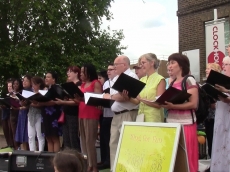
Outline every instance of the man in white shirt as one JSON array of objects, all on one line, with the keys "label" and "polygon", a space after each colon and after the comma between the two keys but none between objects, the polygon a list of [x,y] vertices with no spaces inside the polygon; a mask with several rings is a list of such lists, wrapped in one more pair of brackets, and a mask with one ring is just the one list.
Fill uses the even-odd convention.
[{"label": "man in white shirt", "polygon": [[[111,124],[114,114],[114,112],[110,109],[112,108],[104,108],[103,113],[103,117],[100,130],[101,131],[100,135],[101,153],[101,160],[102,164],[97,166],[99,170],[110,168],[110,146],[109,148],[110,136]],[[115,70],[115,68],[113,64],[109,64],[107,69],[107,73],[109,80],[106,81],[103,86],[103,90],[105,93],[109,93],[110,91],[110,89],[114,82],[113,80],[116,75]]]},{"label": "man in white shirt", "polygon": [[[104,98],[111,99],[115,100],[111,108],[115,115],[114,114],[111,126],[110,147],[110,161],[111,169],[113,169],[114,162],[118,143],[120,134],[120,131],[123,121],[135,121],[138,111],[138,105],[132,103],[124,99],[122,95],[117,91],[112,89],[110,89],[110,94],[106,94],[105,93]],[[117,75],[113,80],[115,82],[121,73],[124,73],[136,79],[138,79],[137,75],[130,70],[130,61],[128,57],[124,56],[119,56],[114,60],[114,65],[115,71]]]}]

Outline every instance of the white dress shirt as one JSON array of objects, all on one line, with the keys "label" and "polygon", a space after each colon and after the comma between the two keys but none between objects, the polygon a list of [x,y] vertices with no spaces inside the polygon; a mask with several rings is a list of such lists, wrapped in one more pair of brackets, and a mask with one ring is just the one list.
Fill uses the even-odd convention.
[{"label": "white dress shirt", "polygon": [[[104,108],[103,113],[103,117],[113,117],[114,113],[111,109],[112,108]],[[113,81],[109,79],[109,80],[106,81],[103,86],[103,90],[104,90],[111,87],[111,83],[115,83]]]},{"label": "white dress shirt", "polygon": [[[138,105],[132,103],[128,101],[122,102],[115,101],[112,106],[111,108],[113,112],[119,112],[125,110],[127,110],[138,109]],[[129,69],[128,69],[124,72],[127,76],[128,75],[138,80],[139,80],[137,75],[134,73]],[[110,88],[110,95],[114,95],[118,93],[119,92],[111,88],[111,90]],[[112,87],[113,84],[115,83],[119,76],[116,76],[112,81],[114,82],[112,83],[111,83],[111,87]]]}]

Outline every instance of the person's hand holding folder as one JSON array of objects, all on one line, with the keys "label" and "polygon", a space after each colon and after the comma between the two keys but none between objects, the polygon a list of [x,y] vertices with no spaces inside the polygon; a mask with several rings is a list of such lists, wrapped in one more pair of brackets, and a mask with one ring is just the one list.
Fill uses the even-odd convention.
[{"label": "person's hand holding folder", "polygon": [[229,90],[224,87],[217,84],[215,84],[215,88],[219,91],[226,93],[229,93]]},{"label": "person's hand holding folder", "polygon": [[63,104],[63,100],[56,98],[54,102],[56,105],[62,105]]},{"label": "person's hand holding folder", "polygon": [[74,98],[72,100],[77,104],[81,103],[80,102],[80,101],[84,101],[84,97],[80,97],[78,94],[74,94]]},{"label": "person's hand holding folder", "polygon": [[226,103],[230,103],[230,97],[224,98],[226,97],[218,96],[218,99],[223,102]]},{"label": "person's hand holding folder", "polygon": [[126,101],[130,100],[130,97],[128,96],[129,94],[127,90],[123,90],[123,91],[124,92],[120,93],[124,99]]},{"label": "person's hand holding folder", "polygon": [[104,95],[103,93],[103,98],[106,99],[111,99],[111,95],[109,93],[105,93]]},{"label": "person's hand holding folder", "polygon": [[174,104],[170,102],[165,101],[164,103],[166,104],[159,105],[163,108],[168,109],[174,109]]}]

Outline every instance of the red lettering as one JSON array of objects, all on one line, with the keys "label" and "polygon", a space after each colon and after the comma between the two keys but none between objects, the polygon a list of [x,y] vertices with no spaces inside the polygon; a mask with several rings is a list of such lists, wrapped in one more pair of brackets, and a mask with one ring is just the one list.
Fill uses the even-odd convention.
[{"label": "red lettering", "polygon": [[219,27],[215,26],[213,28],[213,33],[216,32],[218,32],[218,28]]},{"label": "red lettering", "polygon": [[219,63],[219,56],[218,49],[219,51],[218,44],[218,28],[219,27],[215,26],[213,28],[213,46],[214,58],[213,56],[215,63]]}]

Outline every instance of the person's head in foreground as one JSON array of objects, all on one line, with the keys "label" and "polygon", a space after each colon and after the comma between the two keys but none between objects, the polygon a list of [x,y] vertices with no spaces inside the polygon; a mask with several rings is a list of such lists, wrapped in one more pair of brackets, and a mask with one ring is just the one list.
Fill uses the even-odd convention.
[{"label": "person's head in foreground", "polygon": [[78,151],[69,149],[67,149],[57,153],[56,154],[53,159],[53,164],[55,172],[85,172],[86,170],[86,162],[84,158]]}]

